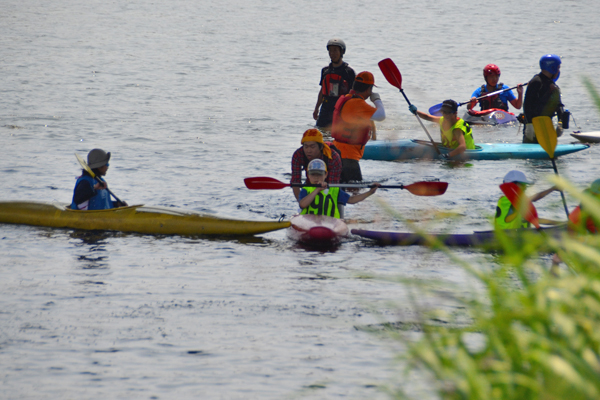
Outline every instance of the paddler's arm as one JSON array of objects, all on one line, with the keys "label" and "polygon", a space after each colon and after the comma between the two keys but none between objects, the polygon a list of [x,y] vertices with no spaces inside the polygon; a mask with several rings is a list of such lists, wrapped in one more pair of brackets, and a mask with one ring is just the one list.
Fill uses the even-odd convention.
[{"label": "paddler's arm", "polygon": [[[295,183],[301,183],[301,177],[303,166],[303,162],[304,157],[303,148],[301,147],[295,151],[292,157],[291,164],[291,176],[290,183],[294,184]],[[298,187],[292,187],[294,195],[297,201],[299,200],[300,188]]]},{"label": "paddler's arm", "polygon": [[314,120],[318,120],[319,110],[320,107],[323,102],[323,97],[322,88],[320,88],[318,97],[317,102],[315,108],[313,112],[313,116]]},{"label": "paddler's arm", "polygon": [[539,223],[545,225],[559,225],[564,224],[567,222],[565,221],[552,220],[550,219],[539,218]]},{"label": "paddler's arm", "polygon": [[515,211],[514,207],[511,205],[508,212],[507,216],[505,218],[505,222],[508,223],[512,222],[519,214],[516,212]]},{"label": "paddler's arm", "polygon": [[448,153],[448,157],[453,157],[462,154],[466,149],[466,143],[464,138],[463,131],[460,129],[454,129],[453,132],[453,137],[455,141],[459,143],[458,147],[454,149]]},{"label": "paddler's arm", "polygon": [[377,140],[376,126],[374,121],[370,121],[371,123],[371,135],[370,139],[373,140]]},{"label": "paddler's arm", "polygon": [[523,87],[521,83],[519,84],[518,85],[516,91],[517,89],[518,98],[510,101],[511,105],[517,109],[520,109],[522,105],[523,101]]},{"label": "paddler's arm", "polygon": [[349,198],[347,202],[347,204],[354,204],[364,200],[376,192],[376,191],[380,185],[379,183],[374,183],[372,188],[368,191],[360,194],[354,195]]},{"label": "paddler's arm", "polygon": [[540,192],[536,194],[531,197],[531,201],[534,202],[539,200],[545,197],[554,191],[558,190],[559,189],[555,186],[552,187],[544,191]]},{"label": "paddler's arm", "polygon": [[385,120],[386,116],[384,107],[379,94],[377,93],[371,93],[370,98],[371,102],[372,101],[376,108],[370,119],[372,121],[381,121]]},{"label": "paddler's arm", "polygon": [[433,122],[438,123],[441,117],[434,116],[424,112],[420,111],[416,111],[416,115],[417,115],[423,119]]},{"label": "paddler's arm", "polygon": [[306,196],[299,200],[299,208],[304,209],[310,206],[310,205],[321,190],[327,188],[327,183],[323,181],[323,186],[321,187],[316,187],[315,190],[308,194]]}]

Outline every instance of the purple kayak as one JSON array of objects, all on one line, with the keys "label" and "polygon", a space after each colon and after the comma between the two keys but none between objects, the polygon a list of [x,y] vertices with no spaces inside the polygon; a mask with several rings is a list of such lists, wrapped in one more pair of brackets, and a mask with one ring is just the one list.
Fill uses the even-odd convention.
[{"label": "purple kayak", "polygon": [[[502,247],[496,236],[496,231],[481,231],[468,234],[430,234],[422,235],[414,233],[402,232],[377,231],[356,229],[352,229],[352,234],[377,241],[381,245],[395,245],[400,246],[427,245],[435,243],[440,243],[449,247],[481,247],[493,249]],[[503,231],[506,236],[512,240],[523,240],[524,233],[539,234],[546,234],[554,236],[558,236],[567,230],[564,225],[553,227],[538,229],[527,229],[509,230]]]}]

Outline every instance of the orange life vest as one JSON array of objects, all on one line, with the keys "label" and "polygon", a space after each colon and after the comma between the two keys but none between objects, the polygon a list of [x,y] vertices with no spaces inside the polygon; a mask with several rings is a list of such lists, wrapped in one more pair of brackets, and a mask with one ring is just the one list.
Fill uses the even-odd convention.
[{"label": "orange life vest", "polygon": [[353,124],[344,121],[341,115],[342,110],[345,104],[350,100],[355,98],[358,99],[362,99],[361,97],[351,93],[347,95],[340,97],[337,102],[333,114],[332,133],[332,137],[337,141],[344,143],[356,145],[364,145],[369,141],[371,128],[370,124],[362,128]]}]

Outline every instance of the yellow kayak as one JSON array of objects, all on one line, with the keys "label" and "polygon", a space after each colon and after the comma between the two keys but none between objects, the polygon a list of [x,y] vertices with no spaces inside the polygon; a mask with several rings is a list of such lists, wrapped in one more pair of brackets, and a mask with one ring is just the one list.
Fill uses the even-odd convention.
[{"label": "yellow kayak", "polygon": [[141,205],[137,205],[106,210],[88,211],[70,210],[69,205],[56,203],[17,201],[5,201],[0,203],[0,223],[22,224],[48,227],[90,230],[104,230],[164,235],[250,235],[268,232],[289,227],[290,221],[255,221],[228,219],[192,211],[163,207],[148,207]]}]

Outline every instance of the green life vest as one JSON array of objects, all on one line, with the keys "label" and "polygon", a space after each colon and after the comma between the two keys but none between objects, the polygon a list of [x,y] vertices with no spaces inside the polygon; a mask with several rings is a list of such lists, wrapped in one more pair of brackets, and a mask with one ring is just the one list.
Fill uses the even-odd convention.
[{"label": "green life vest", "polygon": [[443,130],[443,125],[444,117],[441,117],[439,121],[442,143],[445,146],[453,149],[457,148],[459,144],[454,140],[453,133],[454,129],[460,129],[463,133],[465,139],[466,149],[472,150],[476,148],[472,134],[472,130],[468,123],[466,123],[463,119],[459,118],[456,122],[451,128],[447,130]]},{"label": "green life vest", "polygon": [[529,227],[529,223],[525,220],[523,218],[520,214],[516,216],[514,220],[510,222],[506,222],[506,217],[510,214],[517,212],[512,206],[511,202],[506,196],[502,196],[498,201],[497,206],[495,219],[494,223],[496,229],[514,229],[525,228]]},{"label": "green life vest", "polygon": [[[340,188],[336,187],[328,189],[326,195],[324,190],[320,191],[316,196],[312,203],[301,211],[301,214],[309,214],[330,216],[336,218],[341,218],[338,203],[338,197]],[[303,189],[309,194],[313,192],[316,188],[314,187],[304,187]]]}]

